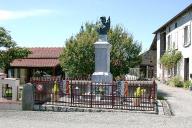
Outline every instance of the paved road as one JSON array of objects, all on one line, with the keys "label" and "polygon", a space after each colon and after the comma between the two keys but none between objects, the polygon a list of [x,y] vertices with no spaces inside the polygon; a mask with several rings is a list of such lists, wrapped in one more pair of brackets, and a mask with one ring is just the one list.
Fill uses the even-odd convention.
[{"label": "paved road", "polygon": [[131,113],[114,112],[109,113],[105,112],[101,113],[71,112],[38,112],[16,111],[4,111],[0,110],[0,128],[77,128],[75,127],[82,128],[142,128],[182,128],[192,128],[192,109],[191,111],[192,103],[192,92],[187,91],[182,89],[168,87],[161,84],[158,84],[159,91],[165,95],[166,95],[175,115],[176,116],[168,116],[151,114]]},{"label": "paved road", "polygon": [[66,113],[64,112],[28,112],[20,111],[22,112],[14,111],[0,111],[0,128],[78,128],[129,128],[137,128],[141,127],[146,128],[158,128],[156,127],[163,128],[173,128],[177,127],[182,128],[185,124],[186,128],[190,128],[191,122],[190,120],[181,121],[180,118],[176,118],[172,117],[155,115],[151,114],[131,113],[123,113],[119,112],[109,113],[106,112],[102,113],[91,113],[81,112],[83,113],[71,112]]},{"label": "paved road", "polygon": [[173,112],[173,114],[177,117],[192,117],[192,91],[187,90],[182,88],[178,88],[172,87],[159,83],[158,84],[158,91],[164,95],[167,99],[171,106],[171,108]]}]

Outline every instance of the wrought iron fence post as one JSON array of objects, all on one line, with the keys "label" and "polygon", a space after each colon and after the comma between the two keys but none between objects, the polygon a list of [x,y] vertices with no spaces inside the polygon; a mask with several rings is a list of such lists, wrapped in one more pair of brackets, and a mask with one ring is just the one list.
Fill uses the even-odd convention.
[{"label": "wrought iron fence post", "polygon": [[155,110],[156,114],[158,114],[158,110],[157,97],[157,85],[154,79],[153,81],[153,91],[154,89],[153,94],[153,101],[154,107],[153,105],[153,110]]},{"label": "wrought iron fence post", "polygon": [[154,98],[155,103],[157,99],[157,85],[154,79],[153,83],[153,87],[154,93],[153,91]]},{"label": "wrought iron fence post", "polygon": [[93,96],[92,98],[93,93],[92,86],[92,81],[91,84],[91,90],[90,88],[91,94],[91,106],[90,106],[92,109],[92,100]]},{"label": "wrought iron fence post", "polygon": [[71,79],[71,84],[69,85],[71,85],[70,89],[71,97],[71,106],[73,106],[73,84]]},{"label": "wrought iron fence post", "polygon": [[113,90],[114,86],[113,88],[114,84],[112,82],[112,109],[114,105],[114,90],[113,92],[114,88]]},{"label": "wrought iron fence post", "polygon": [[154,87],[155,93],[154,91],[155,95],[155,100],[157,100],[157,85],[154,79]]}]

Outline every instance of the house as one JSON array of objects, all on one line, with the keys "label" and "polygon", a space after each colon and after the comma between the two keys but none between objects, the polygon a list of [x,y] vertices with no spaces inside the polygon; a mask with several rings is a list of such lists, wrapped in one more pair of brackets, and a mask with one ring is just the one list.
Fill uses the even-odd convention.
[{"label": "house", "polygon": [[59,57],[61,54],[63,50],[63,48],[61,47],[59,48],[29,48],[29,49],[32,53],[28,55],[28,57],[21,59],[16,59],[10,64],[10,68],[8,71],[8,77],[11,77],[20,78],[20,83],[23,84],[27,82],[29,82],[31,76],[44,76],[42,75],[50,76],[55,76],[62,75],[63,73],[59,63]]},{"label": "house", "polygon": [[141,77],[146,78],[151,78],[156,77],[156,71],[157,59],[156,61],[157,55],[157,48],[154,42],[156,42],[156,37],[155,37],[152,44],[151,45],[148,51],[147,51],[142,54],[141,53],[142,59],[142,61],[139,67],[140,67],[140,72],[143,76]]},{"label": "house", "polygon": [[[192,35],[192,4],[191,4],[167,22],[155,31],[153,34],[155,34],[155,38],[156,38],[152,45],[156,45],[157,47],[157,78],[164,80],[168,79],[170,77],[178,75],[179,76],[184,80],[192,80],[192,54],[192,47],[191,43]],[[174,68],[168,70],[164,68],[160,61],[160,58],[166,53],[172,52],[173,51],[180,51],[182,55],[182,57],[180,61],[174,66]]]}]

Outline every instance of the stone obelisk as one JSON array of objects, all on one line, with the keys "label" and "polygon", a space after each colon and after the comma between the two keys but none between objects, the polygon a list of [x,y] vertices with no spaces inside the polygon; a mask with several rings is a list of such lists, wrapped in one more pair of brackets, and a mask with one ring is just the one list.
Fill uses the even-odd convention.
[{"label": "stone obelisk", "polygon": [[95,71],[92,75],[92,82],[98,84],[102,83],[103,84],[111,84],[112,82],[112,74],[110,72],[110,53],[112,45],[109,42],[108,44],[107,35],[108,30],[109,32],[110,26],[110,16],[106,22],[106,17],[100,17],[100,24],[98,26],[99,39],[98,41],[94,43],[95,49]]}]

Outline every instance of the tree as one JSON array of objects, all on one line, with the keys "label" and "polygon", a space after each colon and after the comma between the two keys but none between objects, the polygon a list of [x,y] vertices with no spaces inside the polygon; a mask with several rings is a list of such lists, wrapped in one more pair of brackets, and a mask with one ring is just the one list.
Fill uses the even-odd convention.
[{"label": "tree", "polygon": [[29,53],[30,55],[30,51],[29,50],[25,48],[21,48],[17,46],[16,42],[12,40],[12,38],[9,32],[10,31],[8,31],[2,27],[0,27],[0,69],[4,69],[5,70],[9,67],[11,62],[15,59],[26,57],[27,57]]},{"label": "tree", "polygon": [[[94,24],[90,24],[86,23],[84,27],[82,26],[80,31],[74,38],[73,36],[66,40],[66,46],[63,51],[62,55],[60,57],[60,62],[63,69],[66,72],[71,76],[87,76],[87,74],[89,74],[93,73],[94,69],[94,50],[93,41],[94,43],[97,39],[97,34],[96,29]],[[84,28],[85,26],[85,30]]]},{"label": "tree", "polygon": [[[87,76],[91,75],[94,71],[94,45],[93,45],[98,39],[98,34],[96,30],[97,28],[96,24],[89,23],[85,23],[85,25],[81,27],[80,32],[78,32],[75,36],[71,36],[70,38],[66,40],[66,46],[63,51],[62,55],[60,57],[60,63],[64,71],[68,73],[68,75],[73,77],[76,76]],[[108,32],[108,41],[112,44],[111,59],[111,73],[112,73],[114,77],[128,73],[130,67],[133,67],[137,65],[141,62],[141,58],[139,55],[141,51],[141,46],[138,42],[133,40],[133,36],[131,35],[120,26],[117,25]]]},{"label": "tree", "polygon": [[117,25],[109,31],[108,35],[109,39],[108,39],[111,44],[112,44],[111,59],[111,74],[112,72],[113,76],[117,76],[126,74],[129,72],[129,68],[132,68],[140,64],[141,62],[141,56],[139,55],[141,51],[141,44],[140,44],[136,41],[133,40],[133,36],[123,29],[121,26]]}]

